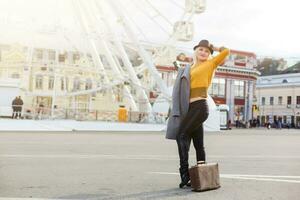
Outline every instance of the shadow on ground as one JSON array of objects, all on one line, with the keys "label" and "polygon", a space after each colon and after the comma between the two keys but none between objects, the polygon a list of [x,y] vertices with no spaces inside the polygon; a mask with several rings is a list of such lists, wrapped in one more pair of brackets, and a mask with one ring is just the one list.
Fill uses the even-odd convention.
[{"label": "shadow on ground", "polygon": [[195,194],[196,193],[192,192],[190,188],[179,189],[177,188],[172,188],[174,189],[158,190],[154,191],[144,192],[129,194],[120,195],[104,194],[77,194],[69,196],[62,196],[57,198],[68,199],[77,199],[98,200],[109,200],[130,199],[150,199],[154,200],[157,199],[161,199],[173,197],[187,197],[187,196]]}]

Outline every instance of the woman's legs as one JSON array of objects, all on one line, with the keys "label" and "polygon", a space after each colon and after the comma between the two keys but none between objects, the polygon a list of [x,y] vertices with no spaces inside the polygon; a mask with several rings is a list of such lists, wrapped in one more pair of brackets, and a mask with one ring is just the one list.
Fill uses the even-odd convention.
[{"label": "woman's legs", "polygon": [[188,168],[188,154],[190,146],[191,138],[190,138],[183,134],[179,134],[176,139],[178,145],[178,149],[180,161],[180,167],[183,168]]},{"label": "woman's legs", "polygon": [[180,166],[179,170],[181,179],[181,182],[179,186],[181,188],[188,183],[190,179],[189,177],[188,170],[189,166],[188,162],[189,156],[189,150],[190,146],[191,138],[189,137],[185,134],[179,134],[176,139],[180,161]]},{"label": "woman's legs", "polygon": [[193,141],[193,144],[196,151],[196,155],[197,161],[206,161],[206,158],[204,144],[204,137],[203,124],[201,124],[193,133],[192,137]]},{"label": "woman's legs", "polygon": [[204,121],[208,118],[209,112],[207,104],[206,105],[206,101],[204,105],[203,103],[201,106],[201,113],[198,117],[198,120],[199,126],[193,131],[191,136],[193,140],[193,144],[196,151],[196,155],[197,161],[206,161],[206,158],[204,146],[204,129],[203,125]]},{"label": "woman's legs", "polygon": [[[179,169],[181,177],[182,183],[181,181],[180,187],[182,187],[188,183],[189,179],[188,170],[189,166],[188,161],[188,156],[192,134],[195,130],[198,130],[198,127],[203,124],[201,123],[207,118],[208,114],[206,109],[207,105],[205,101],[198,101],[190,104],[189,110],[186,116],[181,123],[180,131],[178,135],[176,140],[177,142],[180,161],[180,169]],[[203,133],[202,135],[202,140],[203,138]]]}]

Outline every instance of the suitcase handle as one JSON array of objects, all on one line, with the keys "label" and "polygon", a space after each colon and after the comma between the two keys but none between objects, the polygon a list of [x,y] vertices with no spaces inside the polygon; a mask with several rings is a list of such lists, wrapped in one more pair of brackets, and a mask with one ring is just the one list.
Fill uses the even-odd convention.
[{"label": "suitcase handle", "polygon": [[205,164],[207,162],[203,161],[197,161],[197,165]]}]

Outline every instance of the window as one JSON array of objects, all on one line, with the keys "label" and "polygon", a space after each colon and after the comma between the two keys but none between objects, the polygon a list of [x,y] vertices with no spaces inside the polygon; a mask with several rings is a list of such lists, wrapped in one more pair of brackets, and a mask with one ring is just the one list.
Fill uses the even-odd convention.
[{"label": "window", "polygon": [[292,101],[292,97],[290,96],[288,96],[287,99],[287,104],[290,105],[291,105]]},{"label": "window", "polygon": [[234,83],[234,89],[235,97],[244,97],[244,81],[240,80],[235,80]]},{"label": "window", "polygon": [[282,105],[282,96],[279,96],[278,99],[278,105]]},{"label": "window", "polygon": [[65,86],[64,77],[61,77],[61,90],[64,90],[65,88]]},{"label": "window", "polygon": [[65,77],[65,82],[66,80],[65,84],[66,83],[65,87],[68,92],[69,86],[69,78],[67,77]]},{"label": "window", "polygon": [[74,91],[79,90],[80,90],[80,79],[77,77],[76,77],[73,82],[73,89]]},{"label": "window", "polygon": [[265,97],[262,97],[262,105],[265,105]]},{"label": "window", "polygon": [[54,61],[55,59],[55,51],[51,50],[49,52],[49,60]]},{"label": "window", "polygon": [[296,104],[299,105],[300,105],[300,96],[297,96],[296,99]]},{"label": "window", "polygon": [[65,54],[59,54],[59,58],[58,58],[60,63],[64,63],[66,58]]},{"label": "window", "polygon": [[80,54],[78,53],[74,53],[73,56],[73,63],[78,63],[76,62],[80,60]]},{"label": "window", "polygon": [[284,115],[283,118],[283,123],[287,123],[287,116]]},{"label": "window", "polygon": [[48,85],[48,89],[51,90],[54,88],[54,76],[50,76],[49,78]]},{"label": "window", "polygon": [[35,53],[36,60],[42,60],[43,58],[43,50],[41,49],[37,49],[36,48]]},{"label": "window", "polygon": [[15,79],[19,79],[20,77],[21,76],[17,73],[13,73],[11,76],[11,78]]},{"label": "window", "polygon": [[132,88],[131,89],[131,93],[134,95],[136,95],[137,91],[136,93],[136,89]]},{"label": "window", "polygon": [[36,89],[43,89],[43,76],[41,75],[36,75],[35,86]]},{"label": "window", "polygon": [[270,97],[270,105],[274,105],[274,97]]},{"label": "window", "polygon": [[225,79],[223,78],[214,78],[212,81],[211,87],[210,87],[208,91],[209,93],[210,94],[214,96],[225,96]]},{"label": "window", "polygon": [[91,79],[87,79],[86,82],[85,89],[87,90],[92,89],[92,80]]}]

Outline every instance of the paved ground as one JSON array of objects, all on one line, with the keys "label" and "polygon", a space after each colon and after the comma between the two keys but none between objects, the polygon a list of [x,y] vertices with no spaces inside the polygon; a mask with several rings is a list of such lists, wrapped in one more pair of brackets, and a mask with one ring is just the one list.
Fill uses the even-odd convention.
[{"label": "paved ground", "polygon": [[[269,199],[275,200],[280,199],[300,199],[300,130],[247,130],[234,130],[217,133],[206,133],[205,139],[208,161],[213,162],[217,161],[220,165],[222,187],[218,190],[199,193],[192,192],[188,189],[179,189],[178,163],[177,149],[174,141],[165,140],[163,134],[158,132],[112,133],[72,132],[40,132],[30,133],[0,132],[0,199],[19,198],[82,199],[199,199],[203,200],[214,199],[238,200]],[[195,153],[192,147],[190,154],[190,163],[195,164]]]}]

